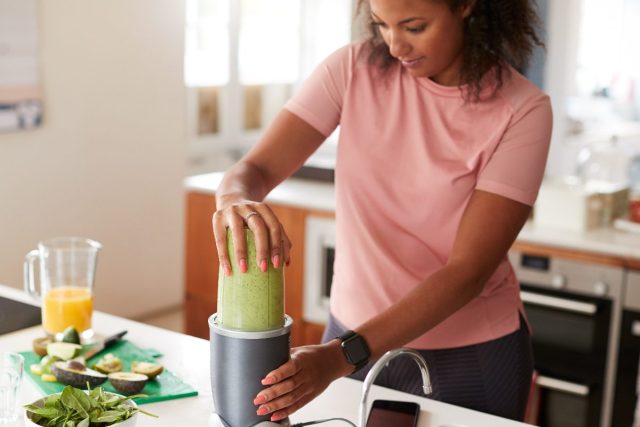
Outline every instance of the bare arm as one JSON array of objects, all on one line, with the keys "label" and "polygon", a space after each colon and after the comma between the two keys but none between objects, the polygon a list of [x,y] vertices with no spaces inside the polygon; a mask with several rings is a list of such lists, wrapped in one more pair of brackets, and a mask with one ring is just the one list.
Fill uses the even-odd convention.
[{"label": "bare arm", "polygon": [[[401,300],[384,312],[362,325],[358,330],[365,337],[371,348],[373,357],[378,358],[388,350],[402,346],[428,331],[479,295],[482,291],[486,282],[492,275],[514,241],[529,215],[531,207],[492,193],[476,190],[473,195],[465,211],[457,233],[452,252],[446,265],[410,292]],[[383,327],[390,322],[396,326],[392,329]]]},{"label": "bare arm", "polygon": [[[431,329],[480,294],[486,282],[491,276],[509,249],[526,220],[531,207],[492,193],[476,190],[472,196],[461,221],[450,257],[446,265],[417,286],[394,305],[356,329],[367,340],[374,360],[390,349],[401,347]],[[264,408],[263,413],[273,413],[272,420],[282,419],[306,404],[326,388],[330,382],[351,372],[352,367],[347,364],[342,354],[338,340],[333,340],[325,344],[294,349],[291,360],[266,376],[264,383],[272,386],[259,394],[255,404],[260,404],[258,411]]]},{"label": "bare arm", "polygon": [[[242,260],[246,260],[246,247],[241,233],[245,222],[256,235],[256,246],[257,264],[265,268],[269,258],[277,268],[283,256],[285,261],[289,259],[290,242],[280,223],[269,207],[261,202],[268,192],[298,169],[325,139],[323,135],[297,116],[283,109],[276,117],[259,142],[237,163],[227,171],[216,193],[216,204],[217,210],[213,218],[213,227],[219,260],[226,274],[231,274],[230,260],[227,253],[226,228],[231,228],[236,256],[242,267]],[[250,222],[248,217],[253,211],[259,215],[251,215]]]}]

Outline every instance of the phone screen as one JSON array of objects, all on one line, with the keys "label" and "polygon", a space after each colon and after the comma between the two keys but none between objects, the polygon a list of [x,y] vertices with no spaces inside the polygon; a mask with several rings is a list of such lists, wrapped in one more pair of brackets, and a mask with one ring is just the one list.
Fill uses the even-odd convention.
[{"label": "phone screen", "polygon": [[382,400],[374,400],[367,422],[367,427],[415,427],[420,409],[418,404],[413,402]]}]

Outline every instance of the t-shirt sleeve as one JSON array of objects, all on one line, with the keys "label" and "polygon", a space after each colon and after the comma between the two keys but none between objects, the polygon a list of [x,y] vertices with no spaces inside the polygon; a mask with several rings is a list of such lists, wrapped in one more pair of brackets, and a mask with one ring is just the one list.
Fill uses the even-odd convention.
[{"label": "t-shirt sleeve", "polygon": [[534,204],[543,178],[550,144],[552,127],[552,112],[549,97],[541,93],[525,104],[515,112],[500,142],[489,160],[479,175],[476,189],[498,194],[530,206]]},{"label": "t-shirt sleeve", "polygon": [[311,74],[303,83],[295,94],[283,107],[296,115],[327,137],[332,133],[339,124],[343,103],[343,99],[347,88],[350,72],[352,59],[354,54],[352,44],[339,49],[326,58]]}]

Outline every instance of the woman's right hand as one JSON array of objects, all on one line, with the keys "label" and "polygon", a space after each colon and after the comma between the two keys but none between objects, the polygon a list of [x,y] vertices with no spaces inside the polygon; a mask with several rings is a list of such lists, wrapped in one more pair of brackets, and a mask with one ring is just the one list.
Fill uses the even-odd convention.
[{"label": "woman's right hand", "polygon": [[227,229],[230,230],[236,259],[242,273],[247,272],[247,250],[243,230],[246,224],[254,233],[256,245],[256,263],[263,272],[267,272],[269,259],[275,268],[279,268],[283,262],[289,265],[291,243],[280,222],[269,206],[264,203],[247,200],[243,200],[226,205],[213,214],[213,230],[220,264],[226,276],[233,274],[227,247]]}]

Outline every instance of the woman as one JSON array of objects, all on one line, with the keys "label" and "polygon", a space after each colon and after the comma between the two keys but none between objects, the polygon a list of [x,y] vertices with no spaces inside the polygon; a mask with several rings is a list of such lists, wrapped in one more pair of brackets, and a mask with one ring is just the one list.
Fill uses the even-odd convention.
[{"label": "woman", "polygon": [[[238,260],[247,259],[240,232],[245,222],[257,236],[257,262],[265,270],[269,261],[276,266],[289,259],[290,243],[277,218],[262,200],[271,189],[298,169],[334,129],[340,124],[336,171],[336,255],[331,300],[331,318],[322,344],[292,349],[291,360],[262,379],[266,387],[255,399],[258,415],[270,414],[273,421],[284,418],[312,400],[334,380],[347,374],[363,379],[370,363],[390,349],[406,346],[419,350],[428,363],[434,388],[432,398],[513,419],[523,418],[532,371],[530,343],[516,279],[506,254],[529,215],[543,176],[551,131],[551,111],[549,99],[508,64],[522,65],[539,41],[535,34],[536,17],[530,0],[372,0],[360,2],[370,15],[372,34],[369,40],[344,47],[325,60],[281,111],[257,145],[226,173],[216,196],[218,209],[213,220],[220,263],[226,274],[241,274],[247,269],[241,260],[241,272],[231,272],[226,246],[226,227],[231,229]],[[381,374],[379,384],[420,394],[420,378],[411,360],[398,359]]]}]

